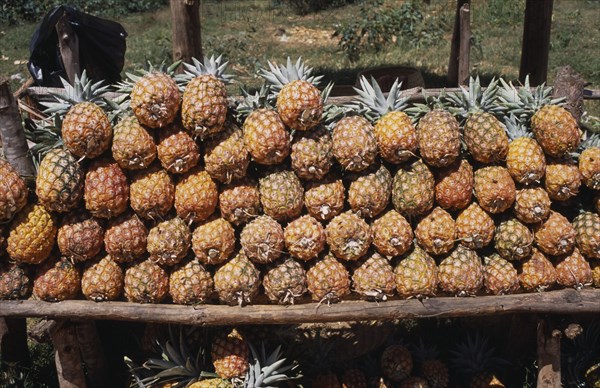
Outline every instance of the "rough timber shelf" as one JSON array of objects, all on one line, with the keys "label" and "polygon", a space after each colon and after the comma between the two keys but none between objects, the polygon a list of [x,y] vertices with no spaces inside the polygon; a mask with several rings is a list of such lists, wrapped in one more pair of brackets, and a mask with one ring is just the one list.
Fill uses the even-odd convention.
[{"label": "rough timber shelf", "polygon": [[0,317],[40,317],[109,320],[138,321],[164,323],[200,325],[285,324],[372,320],[386,320],[408,318],[481,316],[516,313],[563,314],[600,314],[600,289],[566,289],[546,292],[499,296],[457,297],[436,297],[421,301],[416,299],[408,300],[392,300],[384,302],[348,301],[330,305],[319,305],[315,303],[300,304],[289,306],[265,305],[251,305],[242,307],[217,305],[206,305],[194,306],[138,304],[123,302],[106,302],[98,303],[81,300],[66,301],[54,303],[33,300],[0,302]]}]

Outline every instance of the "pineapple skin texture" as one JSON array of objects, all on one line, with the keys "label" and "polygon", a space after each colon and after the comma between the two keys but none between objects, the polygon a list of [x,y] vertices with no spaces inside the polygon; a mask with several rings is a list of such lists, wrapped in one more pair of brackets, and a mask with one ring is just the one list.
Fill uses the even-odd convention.
[{"label": "pineapple skin texture", "polygon": [[53,149],[47,153],[39,166],[36,181],[36,193],[39,203],[50,211],[61,212],[66,212],[78,206],[79,202],[83,196],[83,190],[84,174],[77,161],[68,151],[61,149]]},{"label": "pineapple skin texture", "polygon": [[30,204],[23,209],[12,221],[7,239],[7,253],[12,260],[23,263],[32,264],[40,264],[49,257],[55,242],[57,231],[57,226],[55,217],[41,206]]},{"label": "pineapple skin texture", "polygon": [[183,94],[182,113],[182,121],[185,128],[196,136],[202,139],[210,135],[218,133],[223,130],[228,109],[227,102],[227,91],[224,83],[213,75],[205,74],[197,77],[188,83]]},{"label": "pineapple skin texture", "polygon": [[159,72],[151,72],[143,76],[134,85],[131,92],[131,108],[134,114],[140,123],[151,128],[161,128],[173,122],[179,110],[181,95],[175,82],[169,75]]},{"label": "pineapple skin texture", "polygon": [[27,203],[27,199],[29,191],[25,183],[10,163],[1,158],[0,159],[0,223],[8,222],[20,211],[24,208]]}]

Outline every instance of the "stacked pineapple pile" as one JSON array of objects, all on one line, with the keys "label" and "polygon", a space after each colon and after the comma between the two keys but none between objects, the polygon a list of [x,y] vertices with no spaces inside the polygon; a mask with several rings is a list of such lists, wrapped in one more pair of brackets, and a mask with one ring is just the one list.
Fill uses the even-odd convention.
[{"label": "stacked pineapple pile", "polygon": [[123,98],[109,101],[101,97],[107,88],[81,78],[48,106],[52,117],[30,132],[30,139],[38,143],[31,151],[40,157],[34,200],[27,201],[27,187],[6,162],[0,162],[0,212],[3,264],[0,273],[0,298],[27,298],[31,288],[28,270],[34,268],[33,295],[41,300],[58,301],[82,296],[95,301],[126,299],[130,302],[196,304],[217,301],[233,305],[253,303],[291,303],[309,294],[314,302],[328,303],[351,297],[351,292],[369,299],[384,300],[396,294],[403,298],[542,290],[558,284],[565,287],[600,286],[600,146],[597,136],[583,135],[570,113],[550,100],[548,88],[519,88],[494,82],[483,92],[477,79],[462,93],[406,107],[397,82],[386,98],[375,81],[362,80],[357,101],[346,108],[325,105],[326,98],[317,87],[321,79],[300,61],[261,70],[266,86],[231,110],[228,102],[226,64],[215,57],[185,65],[185,73],[177,76],[155,69],[133,76],[119,87]]}]

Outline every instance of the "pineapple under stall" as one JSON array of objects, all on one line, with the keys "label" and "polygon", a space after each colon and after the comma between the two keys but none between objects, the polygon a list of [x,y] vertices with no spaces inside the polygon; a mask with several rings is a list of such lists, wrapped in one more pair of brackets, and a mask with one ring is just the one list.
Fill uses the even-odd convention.
[{"label": "pineapple under stall", "polygon": [[[202,326],[279,325],[338,322],[379,321],[378,325],[410,318],[494,317],[533,314],[558,316],[600,314],[600,135],[580,126],[548,86],[516,86],[499,78],[484,88],[473,77],[466,88],[423,94],[420,89],[403,91],[397,81],[385,95],[375,80],[361,79],[354,98],[328,98],[331,87],[300,60],[281,65],[270,63],[259,71],[265,82],[261,89],[234,99],[227,94],[227,63],[219,56],[183,64],[184,73],[174,74],[174,68],[154,68],[132,75],[117,85],[94,83],[84,73],[71,85],[65,81],[63,91],[39,100],[44,110],[28,116],[25,129],[37,173],[34,187],[28,187],[11,164],[0,158],[0,316],[107,320]],[[214,336],[211,350],[215,372],[178,386],[200,387],[263,386],[265,366],[282,357],[278,349],[271,354],[247,345],[242,329]],[[406,347],[398,343],[381,353],[381,368],[388,370],[385,378],[407,387],[447,387],[447,378],[437,385],[424,377],[411,377]],[[458,353],[486,354],[486,339],[470,336]],[[170,333],[169,362],[191,354]],[[420,349],[421,370],[438,368],[432,355]],[[312,387],[367,386],[327,382],[326,375]],[[283,362],[275,367],[284,375],[295,368]],[[498,386],[487,376],[480,376],[484,387]],[[349,370],[341,380],[359,381]]]}]

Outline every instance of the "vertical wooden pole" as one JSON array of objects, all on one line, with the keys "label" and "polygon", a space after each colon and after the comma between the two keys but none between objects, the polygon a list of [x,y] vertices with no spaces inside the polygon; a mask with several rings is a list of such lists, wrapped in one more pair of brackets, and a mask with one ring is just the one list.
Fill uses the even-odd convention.
[{"label": "vertical wooden pole", "polygon": [[548,64],[552,15],[553,5],[553,0],[526,0],[523,34],[523,39],[519,77],[520,81],[524,82],[526,76],[529,75],[530,85],[535,86],[544,83],[547,79]]},{"label": "vertical wooden pole", "polygon": [[114,386],[112,379],[116,375],[109,373],[107,363],[96,325],[94,320],[75,321],[75,328],[82,360],[85,365],[90,388],[100,388]]},{"label": "vertical wooden pole", "polygon": [[187,62],[191,62],[191,58],[194,57],[202,61],[203,57],[201,38],[200,9],[200,0],[171,0],[170,4],[172,21],[172,32],[173,62],[181,60]]},{"label": "vertical wooden pole", "polygon": [[460,38],[458,64],[458,83],[463,84],[468,83],[468,79],[470,72],[470,41],[471,37],[470,14],[470,7],[469,2],[460,7]]},{"label": "vertical wooden pole", "polygon": [[84,370],[84,366],[81,355],[77,336],[76,327],[71,321],[67,321],[58,325],[51,333],[51,337],[55,351],[55,361],[60,388],[87,388]]},{"label": "vertical wooden pole", "polygon": [[68,21],[66,12],[65,11],[58,21],[56,28],[58,39],[58,43],[62,61],[64,67],[69,81],[72,85],[75,82],[75,77],[80,75],[80,67],[79,44],[78,38]]},{"label": "vertical wooden pole", "polygon": [[583,95],[586,82],[580,74],[569,65],[557,69],[553,87],[553,98],[565,97],[566,101],[564,107],[567,110],[573,115],[575,119],[579,122],[584,112],[584,100]]},{"label": "vertical wooden pole", "polygon": [[20,366],[28,366],[30,363],[30,356],[27,343],[26,320],[25,318],[0,318],[0,353],[2,356],[2,361],[11,364],[17,364]]},{"label": "vertical wooden pole", "polygon": [[462,6],[466,4],[470,4],[470,0],[457,0],[457,5],[456,9],[454,26],[452,39],[451,44],[450,56],[448,70],[448,86],[454,86],[458,85],[458,66],[460,47],[460,13]]},{"label": "vertical wooden pole", "polygon": [[537,388],[561,388],[561,375],[560,346],[561,334],[560,330],[554,329],[550,323],[544,319],[538,320],[537,335],[537,359],[538,371]]}]

